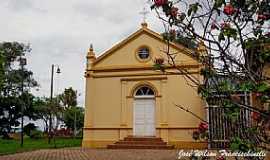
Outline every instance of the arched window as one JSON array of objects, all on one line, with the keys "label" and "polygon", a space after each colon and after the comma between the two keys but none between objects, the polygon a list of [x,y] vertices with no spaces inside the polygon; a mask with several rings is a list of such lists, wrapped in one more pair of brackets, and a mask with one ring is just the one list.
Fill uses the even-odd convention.
[{"label": "arched window", "polygon": [[154,95],[154,91],[150,88],[146,86],[139,88],[136,92],[135,96],[149,96],[153,97]]}]

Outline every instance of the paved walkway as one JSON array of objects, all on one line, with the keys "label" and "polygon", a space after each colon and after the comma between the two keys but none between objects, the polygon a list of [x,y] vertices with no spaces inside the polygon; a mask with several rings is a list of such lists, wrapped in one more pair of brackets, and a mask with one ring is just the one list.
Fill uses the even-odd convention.
[{"label": "paved walkway", "polygon": [[[0,160],[177,160],[177,151],[175,150],[121,150],[99,149],[90,149],[72,148],[68,148],[66,149],[62,149],[42,150],[29,152],[14,154],[12,155],[0,156]],[[264,160],[270,160],[270,156],[268,153],[268,156],[264,158],[266,159]],[[190,158],[186,158],[184,159],[188,159]],[[216,158],[211,158],[214,159]]]},{"label": "paved walkway", "polygon": [[176,160],[177,158],[177,151],[173,150],[120,150],[90,149],[73,148],[71,149],[66,149],[46,150],[42,150],[30,152],[20,153],[11,155],[1,156],[0,155],[0,160]]}]

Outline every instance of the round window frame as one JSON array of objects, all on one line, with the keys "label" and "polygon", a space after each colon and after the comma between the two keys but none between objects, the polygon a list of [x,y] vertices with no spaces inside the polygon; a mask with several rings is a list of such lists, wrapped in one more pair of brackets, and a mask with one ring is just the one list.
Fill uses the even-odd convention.
[{"label": "round window frame", "polygon": [[[152,50],[149,46],[145,45],[141,45],[143,46],[138,47],[135,52],[135,56],[138,61],[144,63],[150,61],[152,58]],[[149,50],[149,54],[148,58],[144,59],[140,58],[139,55],[139,50],[143,49],[141,48],[147,48]]]}]

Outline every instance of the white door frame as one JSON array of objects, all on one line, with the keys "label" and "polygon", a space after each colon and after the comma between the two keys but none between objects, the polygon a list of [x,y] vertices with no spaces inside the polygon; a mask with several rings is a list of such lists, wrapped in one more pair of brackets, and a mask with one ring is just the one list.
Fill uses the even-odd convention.
[{"label": "white door frame", "polygon": [[[136,135],[139,136],[155,136],[156,132],[155,124],[156,122],[155,116],[156,110],[156,106],[155,102],[156,104],[155,97],[153,96],[135,96],[133,106],[133,135],[137,136],[135,135],[137,134],[136,131],[136,117],[135,119],[136,115],[134,114],[136,114],[135,110],[136,104],[136,100],[139,100],[137,101],[145,99],[146,100],[152,100],[153,102],[153,114],[152,112],[153,116],[153,123],[152,125],[154,126],[151,126],[153,130],[153,132],[151,134],[147,135],[144,127],[144,134],[146,135]],[[144,116],[144,121],[146,120]],[[146,127],[146,126],[147,125],[143,126]],[[145,115],[145,112],[144,113]]]}]

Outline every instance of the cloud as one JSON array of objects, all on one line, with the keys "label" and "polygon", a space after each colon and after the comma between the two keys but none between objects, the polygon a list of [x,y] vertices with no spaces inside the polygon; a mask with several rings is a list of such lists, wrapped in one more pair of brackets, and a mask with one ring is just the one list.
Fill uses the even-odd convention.
[{"label": "cloud", "polygon": [[[142,17],[139,13],[142,9],[145,0],[116,0],[112,1],[104,0],[95,1],[89,0],[48,0],[44,1],[30,0],[7,0],[5,1],[0,1],[0,23],[1,27],[0,34],[0,41],[17,41],[31,44],[32,52],[27,56],[28,60],[28,68],[34,72],[34,76],[41,85],[39,91],[33,90],[33,93],[39,96],[49,96],[50,92],[50,86],[51,64],[57,64],[61,67],[62,73],[57,77],[55,77],[55,94],[62,92],[65,88],[72,87],[82,94],[78,99],[80,106],[84,105],[84,96],[85,81],[83,76],[85,69],[85,57],[90,43],[93,43],[95,51],[99,55],[111,47],[116,43],[122,40],[140,28]],[[149,26],[156,31],[162,31],[162,25],[152,12],[148,17]]]},{"label": "cloud", "polygon": [[6,6],[10,8],[12,10],[17,11],[28,10],[28,9],[33,7],[33,5],[31,1],[32,0],[25,0],[21,1],[13,0],[7,0],[6,2]]},{"label": "cloud", "polygon": [[32,0],[19,0],[21,1],[15,0],[7,0],[4,2],[2,2],[3,5],[11,10],[15,11],[16,12],[21,12],[25,11],[34,10],[36,12],[46,12],[46,10],[42,10],[42,9],[36,7],[34,1]]}]

